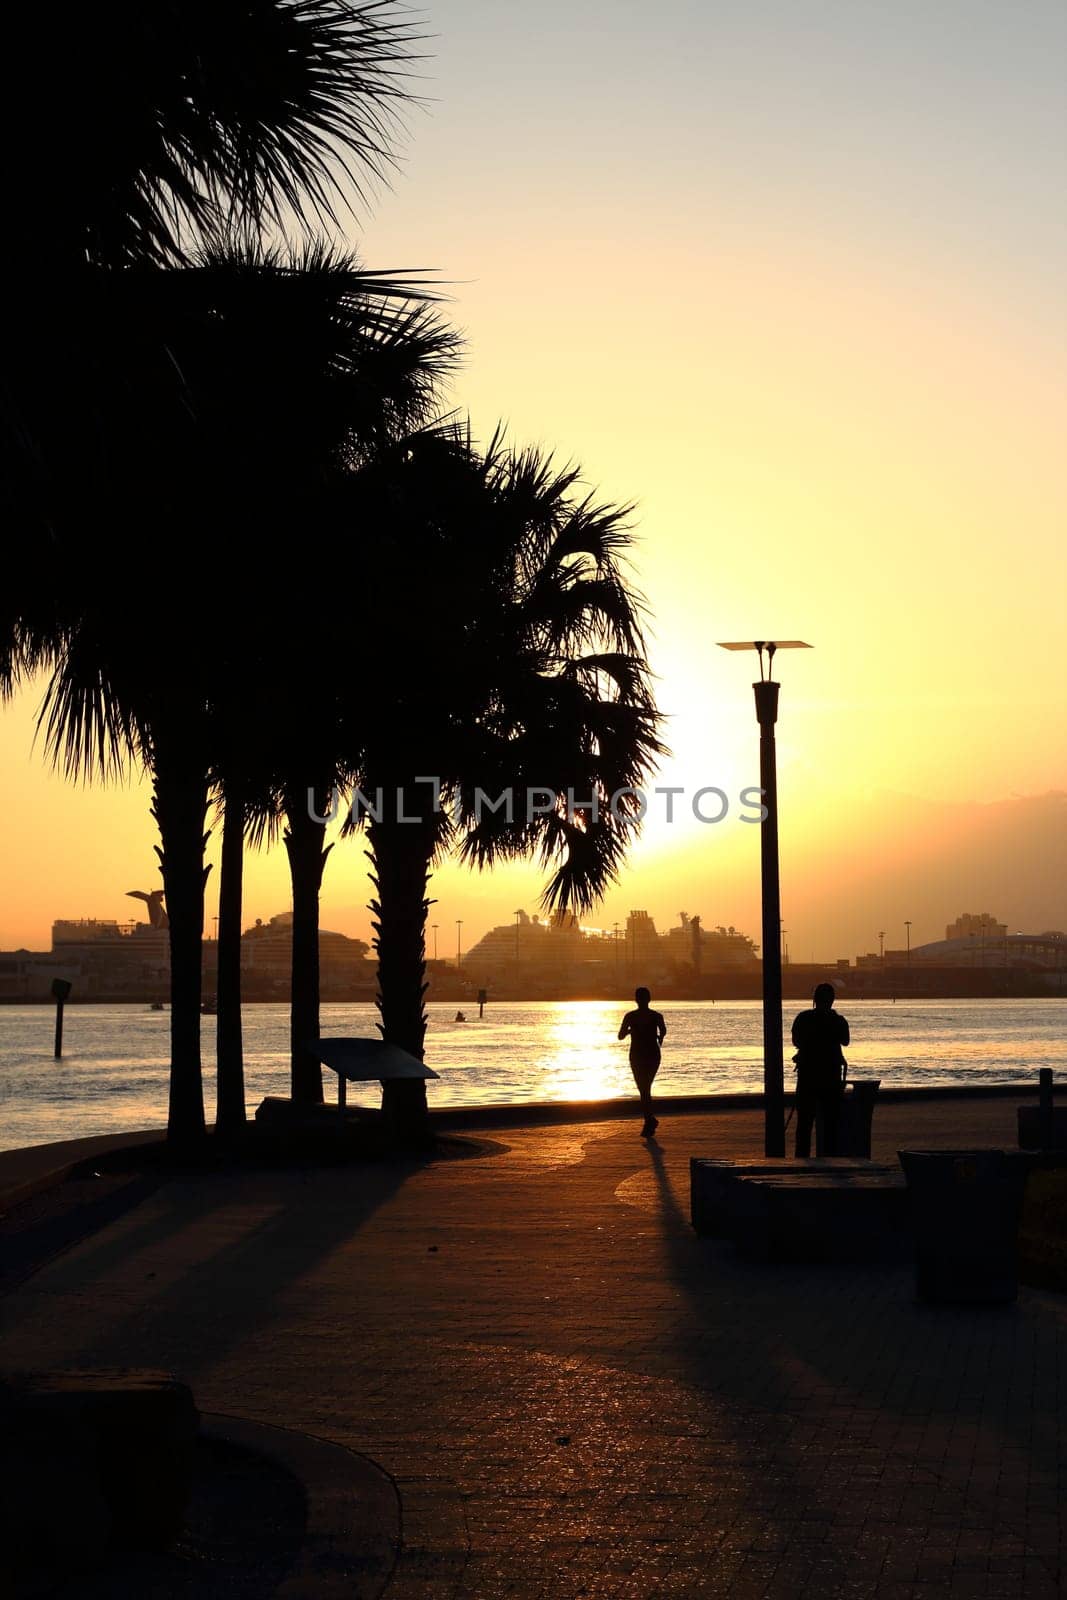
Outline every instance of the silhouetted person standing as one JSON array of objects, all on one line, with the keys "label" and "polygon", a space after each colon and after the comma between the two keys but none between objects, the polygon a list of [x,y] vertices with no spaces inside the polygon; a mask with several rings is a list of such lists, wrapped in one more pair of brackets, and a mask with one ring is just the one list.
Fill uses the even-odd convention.
[{"label": "silhouetted person standing", "polygon": [[800,1012],[793,1022],[791,1038],[797,1052],[794,1058],[797,1070],[795,1155],[799,1157],[810,1156],[811,1131],[817,1112],[823,1116],[824,1154],[835,1155],[846,1064],[842,1048],[851,1041],[847,1020],[834,1009],[835,991],[830,983],[821,983],[814,990],[812,1009]]},{"label": "silhouetted person standing", "polygon": [[630,1066],[639,1092],[644,1121],[641,1137],[651,1137],[659,1123],[652,1110],[651,1087],[661,1061],[661,1045],[666,1032],[666,1026],[663,1016],[650,1008],[650,991],[644,986],[635,990],[637,1009],[625,1014],[618,1036],[620,1040],[630,1037]]}]

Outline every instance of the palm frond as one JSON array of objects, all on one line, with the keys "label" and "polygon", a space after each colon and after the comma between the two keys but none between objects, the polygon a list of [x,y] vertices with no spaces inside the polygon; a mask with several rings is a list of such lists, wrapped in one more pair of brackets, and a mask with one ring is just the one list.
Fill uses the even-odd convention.
[{"label": "palm frond", "polygon": [[125,777],[133,765],[141,763],[147,752],[143,732],[137,725],[125,697],[117,694],[104,666],[94,654],[69,645],[51,675],[37,720],[37,730],[44,733],[46,756],[68,778],[87,782],[97,779],[108,781]]},{"label": "palm frond", "polygon": [[[15,209],[92,261],[112,265],[148,260],[168,264],[188,258],[198,239],[222,226],[310,228],[337,218],[389,175],[409,93],[406,80],[418,60],[419,35],[401,8],[381,0],[111,0],[104,8],[59,2],[43,35],[39,15],[24,7],[10,12],[7,43],[10,59],[22,63],[27,79],[20,110],[19,82],[6,99],[8,146],[20,148]],[[51,93],[52,137],[37,142],[25,129],[38,127],[45,83]],[[63,206],[55,205],[55,151],[78,152],[63,168]]]}]

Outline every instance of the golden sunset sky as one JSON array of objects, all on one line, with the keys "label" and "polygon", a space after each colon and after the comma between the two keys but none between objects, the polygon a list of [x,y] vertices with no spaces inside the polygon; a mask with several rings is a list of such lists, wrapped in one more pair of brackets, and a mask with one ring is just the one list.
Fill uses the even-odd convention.
[{"label": "golden sunset sky", "polygon": [[[781,657],[782,910],[792,959],[833,958],[888,946],[937,938],[961,910],[990,910],[1016,930],[1067,927],[1067,679],[1063,667],[1067,564],[1065,202],[1067,12],[1051,0],[665,0],[655,8],[620,0],[437,0],[427,8],[428,52],[400,172],[352,237],[370,266],[438,268],[468,347],[453,397],[483,439],[502,418],[515,442],[539,442],[578,462],[604,498],[637,502],[635,571],[652,609],[652,655],[673,753],[657,782],[738,791],[759,779],[750,658],[716,650],[718,639],[801,637],[816,649]],[[0,713],[0,765],[7,805],[0,947],[47,948],[54,916],[130,917],[123,891],[158,884],[145,788],[76,790],[49,773],[31,746],[37,688]],[[659,800],[625,877],[590,923],[607,926],[641,906],[666,927],[682,909],[759,934],[758,830],[730,817],[714,827],[698,823],[666,825]],[[447,866],[434,881],[442,954],[454,954],[457,917],[465,946],[539,896],[537,872],[519,867],[480,880]],[[368,937],[366,866],[358,843],[339,843],[326,870],[322,925]],[[284,854],[249,861],[247,920],[288,908]],[[352,595],[353,653],[358,666],[360,594]]]}]

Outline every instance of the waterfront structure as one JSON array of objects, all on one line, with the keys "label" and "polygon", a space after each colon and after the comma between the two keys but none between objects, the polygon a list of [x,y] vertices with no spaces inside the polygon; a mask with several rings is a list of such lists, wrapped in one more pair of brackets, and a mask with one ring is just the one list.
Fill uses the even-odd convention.
[{"label": "waterfront structure", "polygon": [[[76,970],[74,999],[130,998],[163,999],[168,991],[170,972],[169,932],[165,926],[155,926],[150,922],[119,922],[113,919],[57,919],[52,927],[52,955]],[[205,953],[205,967],[210,967],[213,976],[214,960]]]},{"label": "waterfront structure", "polygon": [[[74,985],[74,1001],[164,1001],[170,985],[169,934],[162,905],[143,894],[133,895],[145,901],[153,921],[133,922],[94,918],[58,919],[53,923],[51,952],[16,951],[0,953],[0,1001],[47,999],[53,979],[62,977]],[[242,996],[248,1000],[288,999],[292,942],[292,913],[286,912],[253,926],[243,934],[241,950]],[[376,970],[366,942],[327,930],[320,930],[320,982],[323,998],[332,1000],[367,998],[373,993]],[[207,997],[216,991],[217,941],[203,940],[203,985]]]},{"label": "waterfront structure", "polygon": [[[291,969],[293,916],[291,911],[275,915],[265,922],[261,919],[243,933],[241,943],[242,993],[247,997],[284,999],[288,995]],[[319,929],[320,992],[323,999],[343,999],[369,992],[374,986],[376,967],[365,959],[370,951],[367,943],[327,929]]]},{"label": "waterfront structure", "polygon": [[701,919],[681,912],[679,925],[661,935],[649,911],[635,908],[627,917],[625,928],[583,928],[574,913],[557,911],[547,920],[519,909],[513,922],[494,927],[464,955],[465,971],[472,982],[521,989],[535,995],[565,994],[576,989],[612,992],[639,982],[669,989],[679,981],[689,982],[721,973],[746,971],[758,975],[758,956],[753,941],[733,927],[703,928]]},{"label": "waterfront structure", "polygon": [[53,980],[60,978],[74,985],[73,1000],[116,998],[163,998],[169,982],[169,953],[165,931],[159,936],[149,923],[121,923],[113,919],[60,919],[53,923],[51,951],[18,950],[0,953],[0,1001],[49,999]]},{"label": "waterfront structure", "polygon": [[[493,928],[464,955],[462,972],[449,960],[426,961],[431,998],[469,998],[482,986],[501,999],[617,998],[644,982],[664,997],[756,999],[761,991],[761,963],[755,942],[733,926],[704,927],[702,917],[680,911],[677,924],[661,934],[648,910],[636,910],[610,928],[583,927],[571,911],[544,918],[518,910],[513,921]],[[1039,933],[965,934],[961,937],[825,963],[794,963],[786,973],[789,998],[807,997],[817,982],[832,980],[844,995],[952,996],[1061,994],[1067,992],[1067,932],[1048,930]],[[170,984],[167,928],[106,918],[56,919],[51,951],[0,951],[0,1002],[47,1001],[56,977],[73,983],[75,1001],[164,1001]],[[292,913],[284,912],[245,930],[241,950],[242,992],[244,999],[286,1001],[290,988]],[[376,988],[376,965],[365,942],[324,928],[320,933],[320,979],[325,1000],[371,1000]],[[203,948],[205,994],[215,993],[217,942],[206,938]],[[1005,928],[990,917],[986,926]]]},{"label": "waterfront structure", "polygon": [[987,911],[979,914],[964,913],[957,917],[955,923],[947,926],[945,932],[945,941],[951,941],[973,939],[983,940],[1004,938],[1008,932],[1007,924],[998,922]]},{"label": "waterfront structure", "polygon": [[921,965],[967,968],[980,967],[1000,969],[1017,968],[1034,971],[1044,970],[1067,971],[1067,933],[1057,930],[1035,933],[1007,934],[1005,925],[999,925],[1004,932],[984,937],[969,934],[911,948],[911,962]]},{"label": "waterfront structure", "polygon": [[671,961],[679,965],[687,962],[697,971],[718,971],[741,968],[752,969],[758,962],[758,948],[752,939],[732,926],[720,925],[712,929],[705,928],[700,917],[681,911],[679,915],[679,925],[668,930],[662,939]]}]

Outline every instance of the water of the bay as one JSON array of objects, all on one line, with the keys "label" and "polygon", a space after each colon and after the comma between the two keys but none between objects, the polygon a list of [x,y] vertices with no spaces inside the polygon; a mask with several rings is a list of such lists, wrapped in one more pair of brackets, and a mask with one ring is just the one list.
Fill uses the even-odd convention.
[{"label": "water of the bay", "polygon": [[[169,1014],[131,1005],[68,1006],[63,1061],[54,1062],[51,1006],[0,1006],[0,1149],[115,1131],[162,1126],[166,1119]],[[634,1094],[625,1047],[615,1039],[625,1005],[616,1001],[490,1003],[481,1022],[474,1006],[458,1024],[454,1006],[431,1006],[426,1059],[441,1077],[429,1086],[432,1105],[612,1098]],[[853,1040],[848,1056],[852,1076],[877,1077],[888,1086],[1036,1082],[1037,1069],[1048,1065],[1059,1077],[1067,1066],[1067,998],[1038,1000],[848,1001]],[[762,1009],[756,1002],[663,1003],[668,1032],[657,1090],[666,1095],[760,1090]],[[288,1093],[288,1011],[283,1005],[263,1004],[244,1008],[247,1101],[251,1112],[264,1096]],[[377,1036],[373,1006],[329,1005],[322,1007],[323,1036]],[[209,1118],[213,1107],[215,1018],[203,1018],[205,1088]],[[350,1099],[371,1106],[380,1102],[380,1088],[354,1085]],[[327,1072],[327,1096],[333,1098],[336,1080]],[[793,1081],[786,1042],[787,1088]]]}]

